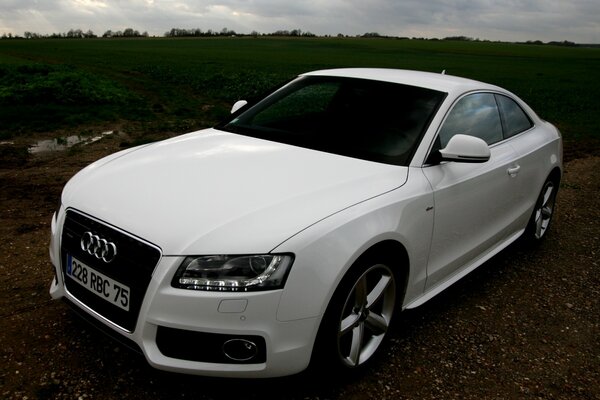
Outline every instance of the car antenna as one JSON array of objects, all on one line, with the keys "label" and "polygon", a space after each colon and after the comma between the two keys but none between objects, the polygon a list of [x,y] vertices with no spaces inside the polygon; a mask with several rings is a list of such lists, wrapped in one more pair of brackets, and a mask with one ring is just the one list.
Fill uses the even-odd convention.
[{"label": "car antenna", "polygon": [[440,73],[443,75],[447,74],[446,73],[446,70],[445,69]]}]

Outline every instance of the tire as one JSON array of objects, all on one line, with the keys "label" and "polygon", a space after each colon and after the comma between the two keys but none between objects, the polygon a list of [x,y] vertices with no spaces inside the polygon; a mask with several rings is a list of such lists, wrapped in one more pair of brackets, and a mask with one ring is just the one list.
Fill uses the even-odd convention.
[{"label": "tire", "polygon": [[338,287],[331,301],[320,328],[315,350],[319,354],[313,354],[313,358],[319,361],[318,369],[333,367],[337,371],[356,371],[360,370],[379,353],[388,332],[396,306],[397,281],[391,268],[383,263],[365,262],[358,265],[350,270]]},{"label": "tire", "polygon": [[558,190],[558,181],[548,178],[544,184],[536,202],[533,212],[525,232],[525,238],[532,242],[540,242],[545,237],[550,225],[554,213],[556,197]]}]

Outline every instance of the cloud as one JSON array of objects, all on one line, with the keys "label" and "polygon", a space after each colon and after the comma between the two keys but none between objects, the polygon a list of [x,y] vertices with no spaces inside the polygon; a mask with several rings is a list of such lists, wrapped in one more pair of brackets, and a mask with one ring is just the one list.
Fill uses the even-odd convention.
[{"label": "cloud", "polygon": [[284,29],[300,29],[318,34],[333,34],[341,33],[353,35],[369,32],[398,36],[439,37],[459,35],[495,40],[566,40],[591,43],[600,43],[600,3],[596,0],[580,0],[569,2],[558,0],[403,0],[316,0],[294,1],[265,0],[32,0],[3,0],[0,4],[0,33],[21,34],[25,31],[44,33],[64,32],[72,28],[90,29],[99,34],[108,29],[121,30],[129,27],[159,35],[174,27],[219,30],[224,27],[246,33],[251,31],[268,32]]}]

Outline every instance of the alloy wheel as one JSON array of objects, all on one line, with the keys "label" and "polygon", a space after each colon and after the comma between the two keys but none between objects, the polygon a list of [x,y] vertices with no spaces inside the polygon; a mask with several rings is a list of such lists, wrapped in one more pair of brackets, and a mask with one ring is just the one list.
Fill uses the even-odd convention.
[{"label": "alloy wheel", "polygon": [[338,354],[346,367],[357,367],[370,359],[380,346],[389,327],[394,310],[395,302],[396,285],[393,274],[389,267],[382,264],[378,264],[370,267],[357,279],[348,294],[340,318],[337,341],[338,347]]},{"label": "alloy wheel", "polygon": [[535,224],[535,228],[534,235],[536,239],[541,239],[545,234],[550,222],[553,212],[556,195],[555,184],[551,181],[547,181],[543,189],[537,204],[534,218]]}]

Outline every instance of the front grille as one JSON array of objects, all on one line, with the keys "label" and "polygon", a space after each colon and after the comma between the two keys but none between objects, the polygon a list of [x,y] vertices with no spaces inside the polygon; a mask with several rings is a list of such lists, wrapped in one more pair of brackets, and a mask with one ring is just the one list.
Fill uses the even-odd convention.
[{"label": "front grille", "polygon": [[[134,330],[142,303],[153,272],[161,256],[159,248],[142,240],[74,210],[68,210],[63,229],[61,247],[61,253],[62,267],[67,291],[76,298],[97,313],[118,326],[130,332]],[[95,270],[116,281],[129,286],[131,292],[129,298],[130,303],[128,312],[96,295],[74,281],[66,274],[67,262],[67,255],[71,255]],[[81,249],[81,238],[85,232],[90,232],[114,243],[118,249],[116,257],[109,264],[103,261]]]}]

